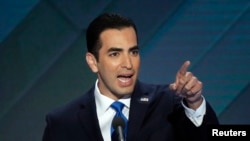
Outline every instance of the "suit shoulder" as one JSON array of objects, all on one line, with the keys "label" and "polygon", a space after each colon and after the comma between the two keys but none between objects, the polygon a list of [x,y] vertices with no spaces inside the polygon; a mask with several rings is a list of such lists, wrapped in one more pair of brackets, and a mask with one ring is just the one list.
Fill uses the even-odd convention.
[{"label": "suit shoulder", "polygon": [[51,111],[47,114],[47,117],[59,119],[62,118],[69,118],[74,115],[76,115],[78,111],[82,108],[82,106],[86,105],[88,103],[92,102],[91,99],[91,93],[90,91],[88,92],[83,95],[81,95],[81,96],[74,99],[64,104],[59,106]]}]

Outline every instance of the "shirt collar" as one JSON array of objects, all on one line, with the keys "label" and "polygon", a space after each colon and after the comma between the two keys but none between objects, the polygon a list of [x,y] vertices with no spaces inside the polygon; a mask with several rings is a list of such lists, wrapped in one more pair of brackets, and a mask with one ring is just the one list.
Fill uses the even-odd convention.
[{"label": "shirt collar", "polygon": [[[95,88],[94,93],[96,105],[97,110],[97,114],[99,115],[104,113],[108,110],[110,106],[115,100],[112,99],[102,94],[101,93],[98,86],[98,79],[97,79],[95,84]],[[130,98],[119,99],[118,101],[122,102],[125,106],[125,107],[129,109],[130,107],[130,99],[132,98],[128,97]]]}]

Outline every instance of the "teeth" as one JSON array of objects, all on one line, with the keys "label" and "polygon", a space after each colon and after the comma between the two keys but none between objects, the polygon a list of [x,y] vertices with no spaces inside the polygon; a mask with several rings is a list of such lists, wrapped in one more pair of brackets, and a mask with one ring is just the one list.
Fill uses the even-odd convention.
[{"label": "teeth", "polygon": [[124,78],[117,78],[122,82],[128,82],[130,79],[131,78],[127,78],[123,77]]}]

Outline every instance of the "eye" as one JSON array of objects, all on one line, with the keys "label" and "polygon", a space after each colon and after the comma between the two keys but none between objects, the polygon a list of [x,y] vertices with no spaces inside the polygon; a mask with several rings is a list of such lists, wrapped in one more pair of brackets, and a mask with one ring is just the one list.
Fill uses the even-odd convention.
[{"label": "eye", "polygon": [[111,57],[115,57],[119,55],[119,53],[117,52],[113,52],[108,55]]},{"label": "eye", "polygon": [[137,49],[133,50],[132,49],[131,53],[133,56],[137,56],[139,54],[139,50]]}]

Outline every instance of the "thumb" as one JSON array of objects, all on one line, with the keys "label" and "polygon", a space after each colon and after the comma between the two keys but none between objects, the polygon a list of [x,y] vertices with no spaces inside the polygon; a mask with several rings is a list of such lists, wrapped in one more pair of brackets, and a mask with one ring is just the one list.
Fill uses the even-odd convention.
[{"label": "thumb", "polygon": [[177,88],[176,84],[174,83],[173,83],[169,85],[170,90],[174,90],[174,92]]}]

